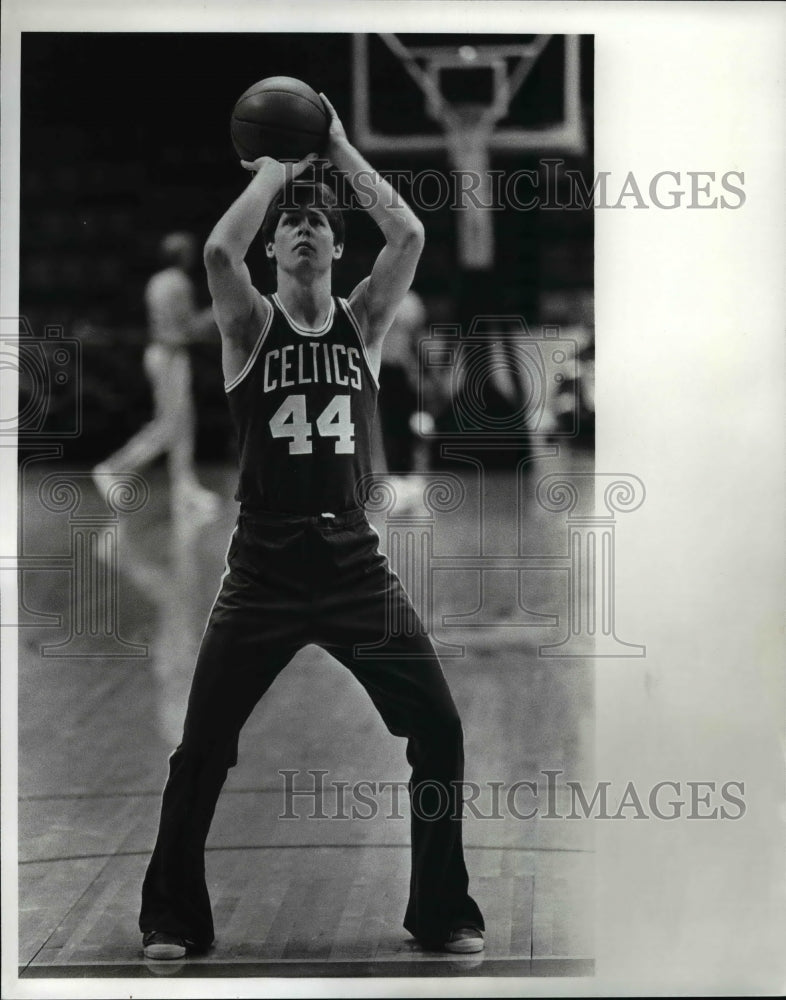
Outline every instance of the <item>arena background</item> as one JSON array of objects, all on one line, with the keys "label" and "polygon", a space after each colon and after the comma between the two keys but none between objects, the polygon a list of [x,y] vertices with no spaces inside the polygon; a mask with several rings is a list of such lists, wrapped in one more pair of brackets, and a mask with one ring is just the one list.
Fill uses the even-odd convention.
[{"label": "arena background", "polygon": [[[234,444],[222,388],[218,338],[193,348],[201,478],[226,501],[220,517],[209,526],[170,522],[163,462],[145,471],[150,500],[112,522],[100,521],[89,468],[141,427],[152,406],[141,362],[147,335],[142,295],[162,234],[184,228],[203,238],[247,181],[230,145],[228,116],[238,95],[263,75],[300,75],[331,98],[351,132],[351,35],[27,33],[22,37],[20,310],[33,341],[52,328],[79,345],[79,381],[51,382],[43,424],[31,438],[20,435],[21,553],[26,559],[20,613],[20,969],[23,976],[156,975],[143,963],[136,923],[140,882],[153,841],[167,758],[178,738],[196,649],[218,582],[234,517]],[[390,736],[350,676],[319,650],[309,648],[284,673],[242,733],[241,759],[223,794],[208,845],[208,867],[220,939],[197,973],[170,967],[169,974],[239,976],[592,975],[593,854],[588,822],[522,821],[508,809],[501,821],[467,824],[468,866],[488,922],[487,952],[478,962],[418,952],[399,927],[408,870],[406,823],[276,822],[282,803],[281,770],[325,768],[338,781],[406,779],[401,743]],[[435,634],[467,734],[468,780],[482,784],[485,810],[491,782],[533,781],[545,800],[551,769],[560,812],[570,811],[568,780],[592,780],[593,684],[589,645],[581,655],[555,653],[570,620],[565,509],[537,501],[536,484],[548,474],[583,476],[582,515],[592,516],[593,424],[593,212],[547,208],[495,211],[496,266],[479,278],[456,264],[456,211],[423,212],[427,246],[415,282],[431,324],[467,323],[482,313],[523,317],[535,333],[545,324],[582,334],[571,391],[577,425],[565,438],[539,436],[540,453],[519,465],[530,441],[487,451],[481,463],[456,465],[434,446],[430,463],[451,469],[464,500],[434,519],[434,554],[454,569],[435,573]],[[518,114],[534,128],[558,114],[564,40],[555,35],[536,66]],[[353,210],[335,291],[345,295],[364,274],[380,240],[368,218]],[[78,577],[73,552],[88,524],[115,545],[117,576]],[[565,165],[592,179],[593,39],[581,38],[582,115],[588,142],[582,154],[564,155]],[[106,652],[79,654],[75,627],[89,593],[101,621],[112,611],[112,630],[99,636]],[[406,130],[391,66],[376,64],[375,102],[389,130]],[[368,155],[377,170],[447,170],[446,157]],[[493,168],[547,170],[537,150],[526,156],[494,156]],[[249,265],[262,290],[271,290],[267,265],[257,246]],[[37,387],[20,371],[20,411]],[[56,437],[78,411],[79,434]],[[524,573],[506,559],[543,560]],[[461,569],[461,560],[478,557],[486,569]],[[59,502],[72,496],[85,506],[68,510]],[[390,525],[374,514],[385,545]],[[60,475],[74,487],[53,493]],[[197,294],[208,301],[200,270]]]}]

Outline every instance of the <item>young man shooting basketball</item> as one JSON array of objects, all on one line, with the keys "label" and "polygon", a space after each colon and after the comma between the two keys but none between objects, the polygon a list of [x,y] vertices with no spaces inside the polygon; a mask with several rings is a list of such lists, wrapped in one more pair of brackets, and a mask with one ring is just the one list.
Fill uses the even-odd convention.
[{"label": "young man shooting basketball", "polygon": [[[255,173],[247,188],[216,225],[204,248],[208,279],[220,332],[227,397],[240,440],[239,515],[227,558],[227,569],[204,635],[193,680],[181,744],[172,755],[156,845],[144,882],[140,925],[148,958],[176,958],[211,945],[214,931],[204,871],[204,847],[216,803],[229,767],[236,764],[239,732],[258,701],[296,652],[308,643],[319,644],[347,666],[366,689],[391,733],[408,738],[407,756],[412,768],[412,879],[404,926],[427,947],[470,953],[483,949],[483,917],[469,894],[462,847],[460,785],[463,775],[462,727],[437,657],[397,577],[391,571],[356,496],[359,482],[370,473],[370,442],[382,341],[412,281],[423,246],[423,227],[412,212],[351,145],[332,106],[325,100],[331,119],[326,157],[353,182],[361,171],[367,209],[386,239],[369,276],[344,300],[332,297],[331,268],[343,252],[343,223],[329,190],[321,185],[292,185],[312,158],[289,167],[265,157],[243,166]],[[277,293],[266,298],[253,287],[244,257],[260,229],[277,277]]]}]

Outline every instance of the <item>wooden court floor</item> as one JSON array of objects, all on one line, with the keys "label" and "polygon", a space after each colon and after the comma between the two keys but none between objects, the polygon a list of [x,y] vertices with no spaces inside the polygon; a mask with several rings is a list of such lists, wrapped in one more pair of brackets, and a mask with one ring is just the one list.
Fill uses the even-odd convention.
[{"label": "wooden court floor", "polygon": [[[577,976],[592,975],[594,878],[591,822],[566,819],[567,781],[592,778],[593,686],[591,661],[540,656],[538,646],[559,640],[567,612],[567,578],[563,570],[494,569],[494,558],[516,553],[563,554],[566,536],[565,515],[544,511],[534,500],[534,485],[543,474],[588,468],[588,456],[566,453],[536,461],[527,475],[491,472],[482,484],[474,471],[460,474],[465,499],[431,524],[433,552],[446,562],[433,572],[435,636],[449,652],[442,664],[464,722],[468,780],[480,789],[464,830],[470,889],[487,918],[486,951],[482,956],[449,956],[421,950],[402,927],[409,875],[409,825],[405,791],[394,804],[392,787],[408,778],[403,742],[388,733],[361,687],[343,667],[315,646],[301,651],[256,708],[241,737],[240,758],[220,799],[207,848],[207,871],[218,940],[207,955],[181,963],[145,963],[136,922],[142,877],[153,845],[168,755],[177,743],[196,650],[219,580],[236,510],[231,467],[203,468],[203,481],[226,499],[218,518],[172,528],[163,469],[148,472],[149,501],[106,527],[117,548],[117,578],[102,580],[101,601],[117,607],[113,638],[87,636],[81,654],[72,640],[74,622],[90,619],[83,598],[86,569],[74,570],[74,541],[99,508],[85,469],[72,471],[85,501],[76,513],[43,500],[42,484],[64,467],[31,460],[21,475],[22,551],[34,567],[23,572],[19,648],[19,964],[21,977],[116,976]],[[489,571],[449,568],[450,555],[487,555]],[[534,802],[523,792],[509,800],[511,786],[524,781],[537,783],[539,815],[522,819]],[[543,816],[550,780],[559,818]],[[385,542],[386,514],[372,516]]]}]

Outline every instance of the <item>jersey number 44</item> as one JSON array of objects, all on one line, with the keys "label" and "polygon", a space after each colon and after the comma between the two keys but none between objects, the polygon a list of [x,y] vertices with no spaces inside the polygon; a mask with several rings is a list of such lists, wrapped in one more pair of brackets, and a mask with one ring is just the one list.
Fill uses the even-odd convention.
[{"label": "jersey number 44", "polygon": [[[312,440],[313,426],[308,419],[305,394],[294,394],[287,397],[269,421],[270,432],[274,438],[289,438],[289,455],[302,455],[311,454],[313,450]],[[317,433],[324,438],[335,438],[335,454],[351,454],[355,452],[354,432],[355,428],[351,420],[350,395],[335,395],[316,419]]]}]

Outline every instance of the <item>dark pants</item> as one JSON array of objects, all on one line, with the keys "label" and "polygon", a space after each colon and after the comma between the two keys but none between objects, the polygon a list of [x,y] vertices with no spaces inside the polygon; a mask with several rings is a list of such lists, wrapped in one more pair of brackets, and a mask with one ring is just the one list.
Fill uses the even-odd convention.
[{"label": "dark pants", "polygon": [[185,937],[198,948],[209,947],[215,934],[205,877],[204,847],[218,798],[229,768],[237,764],[238,736],[251,711],[295,653],[307,643],[319,644],[347,666],[367,691],[391,733],[407,738],[407,758],[412,768],[412,875],[404,926],[426,945],[440,945],[452,927],[468,925],[484,928],[481,913],[469,894],[462,847],[460,785],[464,773],[462,726],[434,649],[396,575],[378,550],[378,536],[360,511],[331,518],[241,513],[228,556],[228,569],[203,638],[190,693],[182,741],[170,758],[170,773],[163,797],[158,838],[143,884],[139,929],[164,931]]},{"label": "dark pants", "polygon": [[378,416],[382,432],[387,468],[393,474],[413,471],[414,464],[416,437],[410,426],[410,419],[417,409],[417,394],[411,385],[408,373],[400,366],[383,364],[379,374],[380,388],[378,406]]}]

